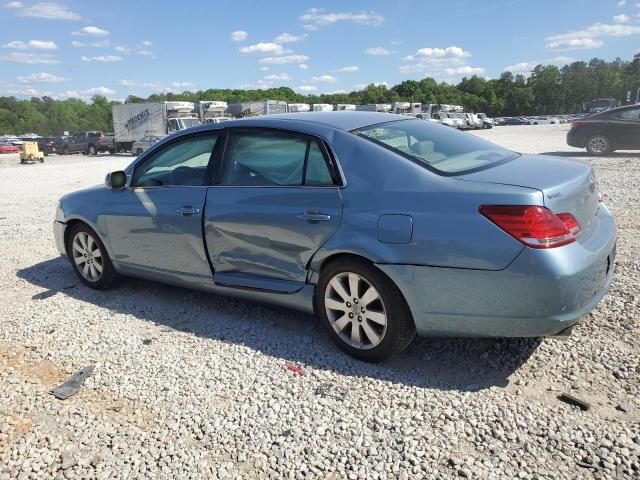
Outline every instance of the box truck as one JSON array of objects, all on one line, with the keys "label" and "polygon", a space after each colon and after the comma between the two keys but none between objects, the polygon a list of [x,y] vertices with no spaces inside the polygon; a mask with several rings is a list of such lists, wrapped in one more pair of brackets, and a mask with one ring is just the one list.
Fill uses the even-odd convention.
[{"label": "box truck", "polygon": [[199,120],[202,124],[209,123],[218,123],[218,119],[226,117],[226,111],[228,107],[227,102],[221,101],[195,101],[194,107]]},{"label": "box truck", "polygon": [[264,115],[287,113],[288,105],[286,101],[267,100],[263,101],[229,103],[227,108],[226,115],[236,118],[241,118]]},{"label": "box truck", "polygon": [[193,102],[167,101],[156,103],[131,103],[114,105],[112,109],[116,151],[131,151],[133,143],[149,135],[166,135],[201,124],[194,110]]}]

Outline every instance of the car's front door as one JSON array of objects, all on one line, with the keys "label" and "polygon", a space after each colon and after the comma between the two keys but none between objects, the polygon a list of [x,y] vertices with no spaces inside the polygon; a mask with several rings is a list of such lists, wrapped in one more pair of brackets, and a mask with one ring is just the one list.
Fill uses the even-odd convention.
[{"label": "car's front door", "polygon": [[615,111],[610,114],[609,128],[611,137],[615,147],[622,148],[640,148],[640,108],[633,108]]},{"label": "car's front door", "polygon": [[121,190],[111,190],[105,204],[108,238],[116,261],[123,265],[192,277],[197,281],[197,277],[212,279],[202,236],[202,218],[210,176],[209,166],[218,137],[216,132],[206,132],[178,139],[142,158],[133,171],[128,187]]},{"label": "car's front door", "polygon": [[308,263],[316,251],[335,233],[341,220],[342,206],[340,191],[341,180],[323,140],[297,133],[256,129],[245,130],[231,129],[226,144],[223,161],[217,175],[217,184],[209,188],[204,221],[206,242],[214,271],[214,282],[222,285],[269,290],[291,293],[305,285]]}]

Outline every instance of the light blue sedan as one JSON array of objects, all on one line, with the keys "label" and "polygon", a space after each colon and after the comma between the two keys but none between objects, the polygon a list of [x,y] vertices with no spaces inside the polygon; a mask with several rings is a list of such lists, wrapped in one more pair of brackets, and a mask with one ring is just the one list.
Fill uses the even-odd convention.
[{"label": "light blue sedan", "polygon": [[68,256],[81,282],[94,289],[110,289],[125,275],[287,306],[318,314],[329,335],[345,352],[367,361],[380,361],[406,348],[417,334],[427,336],[562,336],[603,298],[613,278],[616,231],[613,217],[600,198],[591,166],[578,161],[517,154],[465,133],[419,119],[382,113],[360,112],[317,112],[259,117],[201,126],[167,137],[143,153],[126,170],[107,174],[106,185],[71,193],[61,199],[54,224],[55,239],[60,253]]}]

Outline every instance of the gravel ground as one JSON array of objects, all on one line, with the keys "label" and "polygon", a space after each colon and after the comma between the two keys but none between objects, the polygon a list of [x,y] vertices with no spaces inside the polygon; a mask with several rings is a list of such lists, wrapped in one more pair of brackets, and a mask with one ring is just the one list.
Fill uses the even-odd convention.
[{"label": "gravel ground", "polygon": [[[57,256],[50,228],[58,197],[67,192],[101,182],[106,172],[124,167],[132,157],[49,156],[44,164],[16,165],[16,156],[0,158],[0,392],[0,478],[320,478],[324,479],[515,478],[638,478],[640,474],[640,327],[640,220],[637,210],[640,187],[639,153],[619,153],[591,160],[607,203],[618,218],[619,234],[617,273],[610,294],[576,329],[569,340],[499,339],[418,339],[405,353],[381,365],[364,364],[340,353],[312,317],[286,310],[134,280],[106,293],[81,287],[66,260]],[[564,126],[499,127],[476,133],[517,151],[583,158],[584,153],[566,146]],[[95,363],[95,371],[76,396],[61,402],[48,393],[75,371]],[[591,403],[586,412],[556,399],[564,391]],[[286,361],[303,367],[304,376],[285,368]]]}]

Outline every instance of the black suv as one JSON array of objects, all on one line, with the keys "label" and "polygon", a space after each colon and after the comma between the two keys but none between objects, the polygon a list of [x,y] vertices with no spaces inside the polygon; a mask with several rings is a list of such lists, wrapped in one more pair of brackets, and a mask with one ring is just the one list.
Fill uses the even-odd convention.
[{"label": "black suv", "polygon": [[580,148],[585,148],[592,155],[605,155],[616,150],[635,150],[640,149],[640,103],[610,110],[592,115],[572,122],[572,126],[567,136],[568,145]]}]

